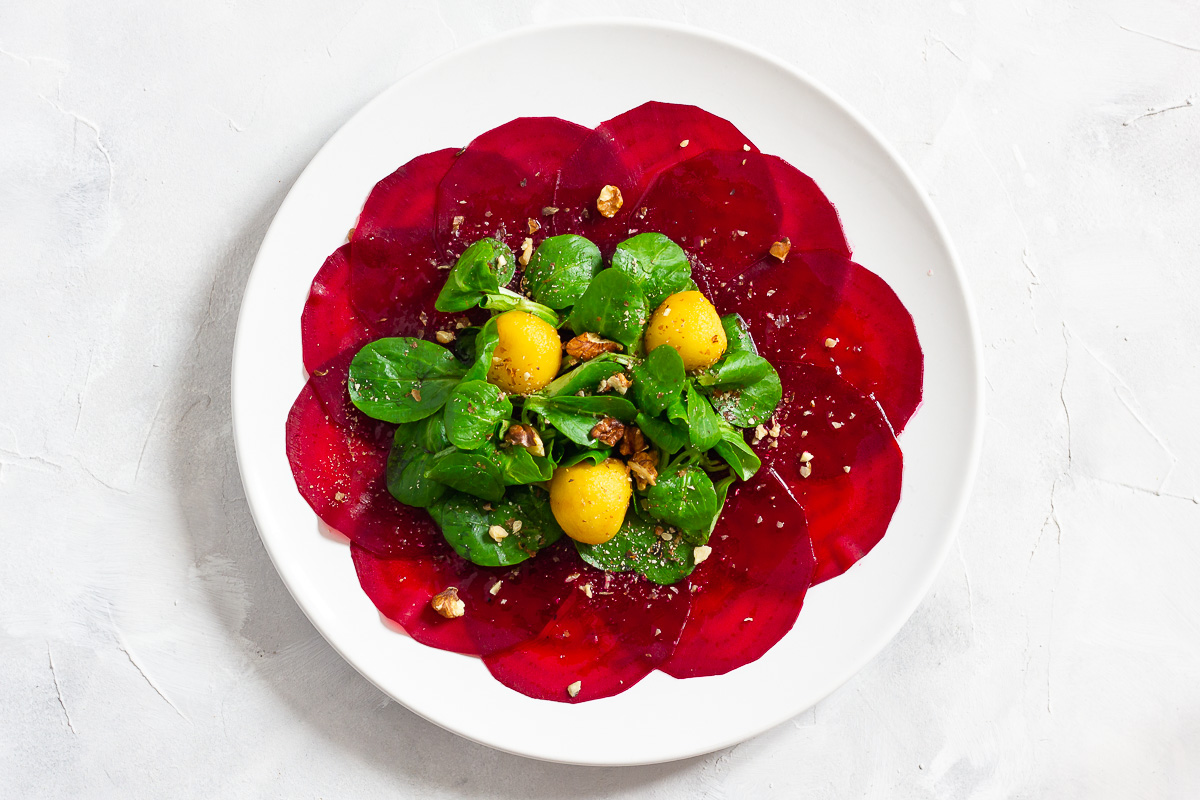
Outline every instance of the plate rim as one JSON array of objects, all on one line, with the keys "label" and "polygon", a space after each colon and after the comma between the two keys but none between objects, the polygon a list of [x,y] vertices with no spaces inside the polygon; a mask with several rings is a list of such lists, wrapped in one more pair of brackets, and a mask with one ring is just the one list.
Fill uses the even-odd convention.
[{"label": "plate rim", "polygon": [[796,716],[790,705],[784,714],[768,714],[754,732],[717,738],[701,746],[643,760],[567,759],[512,747],[458,730],[399,700],[370,677],[340,646],[335,635],[313,616],[280,563],[281,554],[264,534],[256,504],[255,480],[246,470],[247,434],[239,424],[239,364],[245,361],[247,298],[265,273],[259,268],[291,205],[297,200],[294,191],[324,153],[336,147],[348,128],[391,96],[447,62],[519,38],[546,34],[566,29],[630,28],[678,35],[713,43],[767,63],[812,90],[849,117],[887,157],[920,201],[921,211],[932,224],[939,244],[956,276],[968,330],[975,402],[970,410],[971,438],[966,450],[966,465],[947,525],[949,532],[936,551],[932,563],[893,622],[877,635],[842,679],[823,689],[810,708],[844,685],[883,651],[926,599],[958,537],[981,461],[985,423],[984,356],[980,328],[967,277],[944,221],[909,165],[868,119],[821,82],[791,63],[733,36],[669,21],[618,16],[587,18],[526,25],[451,50],[428,61],[387,86],[342,122],[334,133],[316,151],[288,189],[263,238],[243,290],[232,351],[230,398],[231,427],[240,477],[254,526],[273,566],[297,606],[328,644],[369,683],[416,715],[463,738],[506,753],[546,762],[595,766],[627,766],[665,763],[711,753],[757,736]]}]

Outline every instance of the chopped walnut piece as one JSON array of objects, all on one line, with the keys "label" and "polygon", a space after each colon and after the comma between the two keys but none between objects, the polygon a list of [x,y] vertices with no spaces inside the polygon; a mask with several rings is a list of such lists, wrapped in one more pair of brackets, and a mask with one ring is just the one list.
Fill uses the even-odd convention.
[{"label": "chopped walnut piece", "polygon": [[527,266],[531,258],[533,250],[533,239],[528,237],[524,239],[518,261],[521,266]]},{"label": "chopped walnut piece", "polygon": [[625,395],[632,384],[632,380],[623,372],[610,376],[604,383],[605,388],[613,389],[618,393],[623,396]]},{"label": "chopped walnut piece", "polygon": [[488,530],[488,534],[495,542],[500,543],[511,534],[503,527],[499,525],[491,525]]},{"label": "chopped walnut piece", "polygon": [[826,348],[834,348],[838,343],[838,339],[834,338],[827,338],[824,343]]},{"label": "chopped walnut piece", "polygon": [[559,212],[559,208],[551,206],[546,206],[541,209],[542,216],[552,216]]},{"label": "chopped walnut piece", "polygon": [[445,345],[453,342],[456,338],[456,334],[451,331],[436,331],[435,336],[438,343]]},{"label": "chopped walnut piece", "polygon": [[652,451],[644,451],[630,457],[627,463],[630,470],[635,479],[638,490],[644,490],[648,486],[656,486],[658,457],[657,453]]},{"label": "chopped walnut piece", "polygon": [[807,463],[813,460],[814,455],[807,451],[803,451],[801,455],[799,460],[803,463]]},{"label": "chopped walnut piece", "polygon": [[614,446],[625,436],[625,424],[616,418],[605,416],[591,429],[590,434],[592,437],[608,446]]},{"label": "chopped walnut piece", "polygon": [[419,388],[413,388],[410,392],[410,396],[417,402],[421,402],[422,398]]},{"label": "chopped walnut piece", "polygon": [[782,262],[786,259],[790,251],[791,247],[790,239],[786,236],[781,239],[773,243],[770,247],[769,251],[770,255]]},{"label": "chopped walnut piece", "polygon": [[601,190],[597,200],[596,206],[601,215],[607,218],[612,218],[621,208],[623,204],[623,198],[620,189],[614,185],[606,185]]},{"label": "chopped walnut piece", "polygon": [[620,351],[623,347],[619,343],[604,339],[593,333],[583,333],[567,342],[564,348],[567,355],[582,361],[587,361],[604,353]]},{"label": "chopped walnut piece", "polygon": [[582,681],[576,681],[567,686],[567,691],[568,695],[572,698],[576,697],[580,693],[581,689]]},{"label": "chopped walnut piece", "polygon": [[461,617],[465,614],[465,605],[458,595],[457,587],[450,587],[435,595],[431,600],[431,607],[444,618],[451,619]]},{"label": "chopped walnut piece", "polygon": [[542,227],[540,222],[533,218],[528,218],[527,222],[528,228],[528,233],[531,235],[537,232]]},{"label": "chopped walnut piece", "polygon": [[803,463],[799,470],[801,477],[806,478],[810,476],[812,472],[811,464],[807,463]]},{"label": "chopped walnut piece", "polygon": [[711,555],[712,549],[710,546],[705,545],[703,546],[698,546],[693,549],[693,559],[695,564],[698,565],[707,559]]},{"label": "chopped walnut piece", "polygon": [[502,580],[497,580],[492,586],[489,590],[489,594],[493,596],[497,595],[501,589],[503,582]]},{"label": "chopped walnut piece", "polygon": [[620,453],[625,456],[631,456],[645,451],[650,447],[642,431],[636,425],[627,425],[624,432],[624,435],[620,443]]},{"label": "chopped walnut piece", "polygon": [[851,466],[844,466],[843,468],[844,472],[848,474],[851,470]]},{"label": "chopped walnut piece", "polygon": [[465,217],[462,215],[457,215],[452,218],[451,228],[453,232],[457,232],[465,220]]},{"label": "chopped walnut piece", "polygon": [[685,148],[690,144],[690,140],[688,139],[683,139],[680,143],[680,148]]},{"label": "chopped walnut piece", "polygon": [[505,442],[513,446],[524,448],[532,455],[541,457],[545,455],[544,445],[537,430],[533,426],[520,424],[513,424],[506,430],[504,438]]}]

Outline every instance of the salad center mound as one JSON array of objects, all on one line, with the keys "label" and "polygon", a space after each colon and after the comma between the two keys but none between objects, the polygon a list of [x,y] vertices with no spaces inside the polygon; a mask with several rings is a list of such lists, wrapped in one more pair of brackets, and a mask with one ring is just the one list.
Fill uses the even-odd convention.
[{"label": "salad center mound", "polygon": [[910,315],[887,283],[854,261],[834,207],[811,179],[778,157],[762,153],[731,123],[693,106],[651,102],[589,128],[555,118],[519,118],[482,134],[468,145],[420,154],[375,185],[347,242],[331,254],[315,277],[301,319],[304,365],[310,376],[286,419],[287,452],[298,491],[324,523],[347,537],[359,582],[379,611],[421,645],[477,656],[499,683],[534,698],[571,704],[624,692],[656,668],[678,678],[721,675],[762,657],[793,627],[810,586],[841,575],[883,538],[900,497],[903,458],[896,437],[920,403],[924,361]]},{"label": "salad center mound", "polygon": [[[350,400],[368,417],[397,425],[387,465],[387,489],[400,504],[427,509],[459,556],[484,567],[516,566],[568,535],[584,562],[606,572],[635,572],[658,584],[677,584],[713,553],[709,541],[733,482],[749,480],[761,466],[744,429],[780,428],[773,416],[783,394],[779,374],[758,352],[745,322],[735,314],[722,318],[694,281],[684,249],[660,233],[642,233],[618,244],[607,266],[597,246],[579,234],[550,236],[518,258],[503,242],[489,237],[470,244],[449,271],[433,307],[446,315],[488,308],[492,314],[479,326],[462,317],[434,332],[435,342],[411,337],[385,337],[362,346],[350,364],[347,383]],[[445,618],[463,617],[466,607],[452,586],[430,603]]]}]

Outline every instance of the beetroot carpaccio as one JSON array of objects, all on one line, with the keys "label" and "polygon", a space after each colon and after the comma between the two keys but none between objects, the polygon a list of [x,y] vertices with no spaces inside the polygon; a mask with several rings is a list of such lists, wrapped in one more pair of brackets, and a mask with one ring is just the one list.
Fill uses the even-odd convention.
[{"label": "beetroot carpaccio", "polygon": [[[471,144],[418,156],[375,185],[347,242],[332,253],[317,273],[301,318],[304,365],[310,376],[286,421],[287,451],[298,489],[322,521],[346,536],[361,586],[383,615],[424,645],[480,657],[497,681],[533,698],[575,703],[622,693],[657,668],[677,678],[722,674],[760,658],[792,628],[809,587],[838,576],[870,551],[885,533],[902,491],[902,454],[896,438],[920,403],[924,362],[911,316],[884,281],[854,261],[835,208],[811,179],[778,157],[761,153],[733,124],[693,106],[651,102],[588,129],[556,118],[520,118],[480,135]],[[762,462],[750,479],[726,482],[724,505],[689,576],[667,586],[636,572],[604,571],[563,538],[517,564],[482,565],[443,538],[435,512],[402,504],[389,492],[389,462],[398,425],[365,415],[346,388],[352,361],[364,345],[389,336],[447,344],[455,332],[488,319],[482,308],[447,314],[434,308],[452,264],[480,237],[492,237],[529,260],[530,247],[564,233],[587,237],[607,260],[629,236],[660,233],[682,246],[695,285],[723,315],[739,314],[755,348],[777,371],[783,398],[769,419],[751,425],[744,447]],[[527,491],[503,502],[522,503],[530,521],[549,515],[549,502]],[[597,212],[602,189],[616,186],[624,199],[619,209]],[[519,267],[503,295],[517,302],[523,285]],[[432,441],[445,434],[427,425],[420,434]]]}]

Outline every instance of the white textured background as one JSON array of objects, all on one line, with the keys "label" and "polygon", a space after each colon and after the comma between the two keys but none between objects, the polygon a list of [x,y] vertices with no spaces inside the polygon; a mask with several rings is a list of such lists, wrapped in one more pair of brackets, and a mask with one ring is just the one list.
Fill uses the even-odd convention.
[{"label": "white textured background", "polygon": [[[538,764],[464,742],[389,702],[324,644],[286,593],[260,545],[243,498],[230,437],[228,378],[237,307],[255,251],[287,189],[317,149],[353,111],[406,72],[460,45],[529,23],[588,16],[598,4],[551,2],[119,2],[0,2],[0,795],[7,797],[560,797],[1185,798],[1200,794],[1200,223],[1200,9],[1195,2],[1052,2],[624,0],[610,8],[732,34],[805,69],[864,113],[912,164],[947,222],[969,276],[986,344],[988,427],[982,468],[959,540],[930,597],[882,656],[816,709],[752,741],[711,756],[658,767],[603,770]],[[469,101],[413,114],[470,113]]]}]

